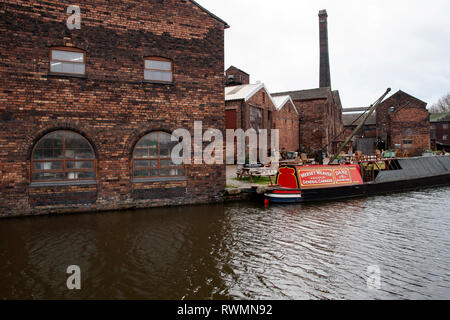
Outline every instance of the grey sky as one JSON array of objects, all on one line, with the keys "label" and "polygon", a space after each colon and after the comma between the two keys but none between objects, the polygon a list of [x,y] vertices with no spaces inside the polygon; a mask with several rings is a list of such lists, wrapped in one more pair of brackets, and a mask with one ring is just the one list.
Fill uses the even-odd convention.
[{"label": "grey sky", "polygon": [[319,77],[319,42],[318,11],[325,8],[328,13],[328,25],[332,87],[339,90],[344,108],[370,105],[390,86],[394,92],[400,89],[431,104],[450,91],[450,1],[446,0],[390,0],[366,1],[360,0],[197,0],[200,4],[227,22],[232,27],[225,32],[225,66],[235,65],[250,74],[252,83],[259,80],[265,83],[270,91],[274,92],[318,87]]}]

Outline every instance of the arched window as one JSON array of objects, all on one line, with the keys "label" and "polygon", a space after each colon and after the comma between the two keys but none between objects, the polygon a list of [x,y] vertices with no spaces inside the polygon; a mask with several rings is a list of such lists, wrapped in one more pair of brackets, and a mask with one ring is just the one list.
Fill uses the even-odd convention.
[{"label": "arched window", "polygon": [[172,142],[170,134],[163,132],[152,132],[141,139],[136,146],[133,155],[133,176],[136,178],[146,178],[169,177],[177,177],[184,176],[184,171],[183,166],[174,164],[171,160],[171,153],[174,146],[178,144],[178,142]]},{"label": "arched window", "polygon": [[95,179],[95,157],[93,149],[88,141],[83,137],[75,132],[67,131],[55,131],[46,135],[37,142],[32,154],[32,181],[62,181],[85,180],[91,180]]}]

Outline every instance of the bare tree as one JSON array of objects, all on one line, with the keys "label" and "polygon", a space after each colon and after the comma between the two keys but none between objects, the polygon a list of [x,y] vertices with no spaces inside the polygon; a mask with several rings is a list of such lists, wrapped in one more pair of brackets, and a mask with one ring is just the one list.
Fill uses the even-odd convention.
[{"label": "bare tree", "polygon": [[435,104],[430,107],[429,111],[432,113],[450,112],[450,93],[447,94],[436,102]]}]

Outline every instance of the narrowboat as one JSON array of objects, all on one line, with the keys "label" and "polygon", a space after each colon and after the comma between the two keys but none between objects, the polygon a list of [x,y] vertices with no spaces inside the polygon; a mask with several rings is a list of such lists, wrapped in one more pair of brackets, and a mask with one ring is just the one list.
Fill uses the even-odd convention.
[{"label": "narrowboat", "polygon": [[353,164],[319,165],[302,166],[298,165],[288,165],[280,166],[276,178],[275,186],[269,189],[265,194],[265,198],[271,203],[290,203],[333,200],[386,193],[411,190],[424,187],[450,185],[450,156],[434,156],[432,157],[421,157],[398,159],[380,159]]}]

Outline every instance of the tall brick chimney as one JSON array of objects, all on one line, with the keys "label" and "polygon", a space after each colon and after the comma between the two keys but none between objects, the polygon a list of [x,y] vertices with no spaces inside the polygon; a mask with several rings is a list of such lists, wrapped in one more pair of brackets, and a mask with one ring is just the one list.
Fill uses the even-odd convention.
[{"label": "tall brick chimney", "polygon": [[320,87],[331,87],[330,65],[329,60],[328,37],[327,19],[328,15],[326,10],[319,10],[319,20],[320,42]]}]

